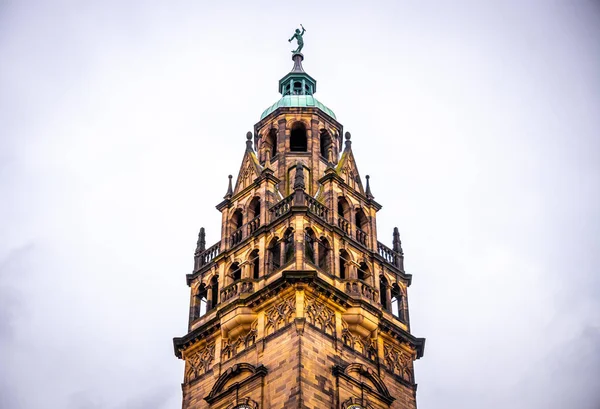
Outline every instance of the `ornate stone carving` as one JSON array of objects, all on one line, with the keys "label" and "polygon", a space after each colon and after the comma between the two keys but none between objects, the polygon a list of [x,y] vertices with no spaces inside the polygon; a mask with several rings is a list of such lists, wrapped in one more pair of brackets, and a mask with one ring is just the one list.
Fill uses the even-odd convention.
[{"label": "ornate stone carving", "polygon": [[371,360],[374,361],[377,359],[377,338],[372,338],[367,337],[361,338],[358,334],[353,334],[348,327],[347,323],[342,319],[342,342],[347,346]]},{"label": "ornate stone carving", "polygon": [[412,363],[413,359],[409,353],[386,343],[384,346],[384,362],[388,369],[393,373],[398,375],[406,381],[410,383],[414,383],[414,375],[412,367]]},{"label": "ornate stone carving", "polygon": [[222,343],[221,356],[221,360],[227,360],[233,357],[238,353],[254,345],[256,341],[257,333],[257,326],[258,320],[255,320],[252,324],[251,329],[246,333],[239,336],[235,339],[223,339]]},{"label": "ornate stone carving", "polygon": [[295,295],[279,302],[274,306],[266,311],[265,316],[265,334],[270,335],[291,322],[295,315]]},{"label": "ornate stone carving", "polygon": [[186,360],[187,365],[185,377],[185,381],[189,382],[204,374],[209,371],[211,363],[214,361],[215,349],[214,343],[207,345],[203,348],[197,351]]},{"label": "ornate stone carving", "polygon": [[317,327],[327,334],[335,336],[335,312],[324,304],[313,298],[306,297],[305,302],[305,312],[306,320],[311,324]]}]

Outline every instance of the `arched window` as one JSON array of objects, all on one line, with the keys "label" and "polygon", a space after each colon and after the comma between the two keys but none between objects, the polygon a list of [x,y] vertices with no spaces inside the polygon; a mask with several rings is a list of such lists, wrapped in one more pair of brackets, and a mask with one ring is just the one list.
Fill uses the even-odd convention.
[{"label": "arched window", "polygon": [[268,248],[268,260],[269,272],[273,272],[277,270],[281,265],[281,244],[278,238],[276,237],[272,239],[270,244]]},{"label": "arched window", "polygon": [[368,230],[367,229],[368,221],[366,216],[363,210],[359,208],[356,212],[355,221],[357,227],[364,231]]},{"label": "arched window", "polygon": [[338,222],[338,226],[347,234],[351,233],[350,232],[350,207],[347,200],[343,197],[339,196],[337,204]]},{"label": "arched window", "polygon": [[210,304],[208,306],[210,311],[211,310],[217,306],[218,302],[219,293],[218,282],[218,278],[217,276],[213,276],[210,282],[211,300]]},{"label": "arched window", "polygon": [[251,201],[248,207],[249,215],[248,219],[249,218],[250,220],[256,217],[259,217],[260,215],[261,206],[260,199],[259,197],[254,197]]},{"label": "arched window", "polygon": [[249,259],[250,264],[251,262],[252,270],[252,275],[253,279],[258,279],[260,275],[259,268],[259,251],[257,250],[253,250],[250,254]]},{"label": "arched window", "polygon": [[195,295],[195,300],[192,315],[192,319],[198,318],[204,315],[208,311],[207,304],[207,299],[208,295],[207,290],[205,284],[200,284],[197,291]]},{"label": "arched window", "polygon": [[403,294],[398,284],[394,284],[391,289],[391,305],[392,313],[403,322],[406,322],[406,312],[404,306],[404,299]]},{"label": "arched window", "polygon": [[366,263],[365,262],[361,262],[359,266],[358,273],[358,279],[361,280],[365,280],[370,276],[370,272],[368,267]]},{"label": "arched window", "polygon": [[346,279],[348,275],[348,270],[350,261],[350,257],[347,251],[345,250],[340,250],[339,256],[339,260],[340,272],[339,277],[342,279]]},{"label": "arched window", "polygon": [[229,274],[230,278],[234,281],[240,280],[241,278],[241,267],[240,269],[239,263],[235,262],[230,266],[229,270]]},{"label": "arched window", "polygon": [[294,95],[301,95],[302,93],[302,83],[298,81],[297,81],[293,83],[294,87],[293,89],[294,91]]},{"label": "arched window", "polygon": [[231,228],[230,245],[233,246],[237,244],[242,241],[243,234],[242,230],[238,230],[243,226],[243,214],[241,209],[236,209],[231,218],[231,223],[230,221]]},{"label": "arched window", "polygon": [[357,241],[364,245],[367,245],[367,236],[368,220],[363,210],[361,209],[356,210],[355,222],[357,230],[356,233],[356,237]]},{"label": "arched window", "polygon": [[293,152],[306,152],[308,148],[307,145],[307,136],[306,129],[304,123],[300,122],[295,122],[292,127],[290,139],[290,150]]},{"label": "arched window", "polygon": [[307,228],[305,232],[305,256],[307,260],[314,264],[315,264],[315,236],[313,231],[309,228]]},{"label": "arched window", "polygon": [[233,214],[232,219],[232,224],[235,230],[241,227],[243,223],[243,216],[242,211],[241,209],[237,209]]},{"label": "arched window", "polygon": [[260,222],[261,203],[259,197],[254,197],[251,201],[248,206],[248,219],[247,226],[248,234],[253,234],[257,230],[261,223]]},{"label": "arched window", "polygon": [[322,157],[329,161],[330,159],[328,153],[329,149],[332,148],[332,139],[328,131],[324,129],[323,128],[320,132],[320,153]]},{"label": "arched window", "polygon": [[288,228],[285,233],[283,238],[284,244],[284,264],[286,264],[293,259],[294,255],[294,236],[292,228]]},{"label": "arched window", "polygon": [[388,310],[389,310],[389,306],[387,301],[387,297],[388,283],[386,279],[382,274],[380,277],[380,302],[382,306],[383,309]]},{"label": "arched window", "polygon": [[318,266],[325,271],[328,272],[330,271],[330,261],[329,263],[330,246],[328,240],[322,237],[318,243]]},{"label": "arched window", "polygon": [[276,157],[277,153],[277,131],[275,128],[271,128],[268,133],[265,139],[265,146],[270,152],[270,158]]}]

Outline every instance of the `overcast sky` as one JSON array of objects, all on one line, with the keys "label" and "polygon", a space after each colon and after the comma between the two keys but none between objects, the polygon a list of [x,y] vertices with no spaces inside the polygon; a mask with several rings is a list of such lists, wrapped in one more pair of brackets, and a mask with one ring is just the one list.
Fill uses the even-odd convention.
[{"label": "overcast sky", "polygon": [[263,110],[278,100],[277,81],[292,68],[289,38],[301,22],[306,28],[304,69],[318,80],[318,99],[332,109],[351,136],[361,176],[370,175],[373,194],[383,206],[378,218],[379,240],[391,246],[393,226],[400,227],[408,271],[414,275],[409,297],[413,334],[427,338],[425,355],[416,365],[419,409],[599,409],[600,401],[600,4],[596,1],[440,1],[338,2],[22,1],[0,0],[0,408],[5,409],[180,409],[183,364],[173,356],[172,338],[186,333],[189,297],[184,275],[191,271],[198,227],[206,226],[208,246],[219,240],[220,215],[214,207],[226,193],[227,175],[238,171],[245,146],[245,133],[253,128]]}]

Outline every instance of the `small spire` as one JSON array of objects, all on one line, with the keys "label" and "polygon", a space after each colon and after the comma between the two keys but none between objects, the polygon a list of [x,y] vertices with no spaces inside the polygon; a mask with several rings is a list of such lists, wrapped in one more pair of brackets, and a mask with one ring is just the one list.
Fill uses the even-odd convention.
[{"label": "small spire", "polygon": [[226,194],[224,198],[229,199],[233,195],[232,180],[232,175],[228,175],[229,180],[228,185],[228,189]]},{"label": "small spire", "polygon": [[296,190],[300,190],[298,189],[304,190],[305,188],[304,175],[303,171],[303,166],[302,162],[298,161],[296,167],[296,171],[294,185],[294,189]]},{"label": "small spire", "polygon": [[370,180],[370,176],[368,175],[366,175],[366,195],[368,199],[373,199],[374,197],[371,192],[369,178]]},{"label": "small spire", "polygon": [[345,140],[346,138],[345,144],[345,148],[346,150],[350,150],[351,148],[351,144],[352,144],[351,140],[351,136],[350,132],[346,132],[345,135]]},{"label": "small spire", "polygon": [[393,250],[398,253],[403,255],[403,250],[401,244],[400,236],[399,231],[397,227],[394,227],[393,236]]},{"label": "small spire", "polygon": [[253,135],[252,132],[248,131],[246,135],[247,140],[246,143],[246,150],[248,151],[252,151],[253,149],[252,145],[252,141],[251,140]]},{"label": "small spire", "polygon": [[197,244],[196,253],[199,253],[205,250],[206,243],[205,236],[205,231],[204,227],[201,227],[199,232]]}]

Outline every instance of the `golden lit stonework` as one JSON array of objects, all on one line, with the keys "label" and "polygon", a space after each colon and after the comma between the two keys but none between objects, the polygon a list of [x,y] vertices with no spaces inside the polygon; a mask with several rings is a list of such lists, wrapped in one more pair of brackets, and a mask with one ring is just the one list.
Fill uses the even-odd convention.
[{"label": "golden lit stonework", "polygon": [[317,82],[302,70],[302,54],[294,54],[294,69],[279,82],[283,99],[264,112],[261,119],[247,136],[246,147],[235,185],[231,181],[226,196],[216,207],[222,213],[221,240],[210,247],[206,247],[204,229],[200,231],[193,272],[186,277],[191,289],[189,331],[184,337],[174,339],[175,354],[185,361],[183,409],[333,408],[354,409],[416,408],[413,362],[422,356],[425,340],[411,336],[406,292],[412,277],[404,271],[402,250],[398,230],[394,229],[392,246],[388,247],[377,240],[376,215],[381,208],[371,193],[368,176],[364,186],[352,150],[351,138],[337,121],[332,111],[313,98]]}]

